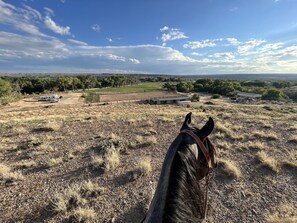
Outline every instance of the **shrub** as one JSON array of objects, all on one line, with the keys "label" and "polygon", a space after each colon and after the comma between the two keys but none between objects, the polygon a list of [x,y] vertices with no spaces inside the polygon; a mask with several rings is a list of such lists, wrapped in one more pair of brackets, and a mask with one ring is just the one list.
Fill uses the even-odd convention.
[{"label": "shrub", "polygon": [[200,96],[198,94],[194,94],[192,98],[194,99],[192,100],[199,101],[200,100]]},{"label": "shrub", "polygon": [[220,96],[219,94],[213,94],[212,97],[213,99],[217,99],[221,97]]}]

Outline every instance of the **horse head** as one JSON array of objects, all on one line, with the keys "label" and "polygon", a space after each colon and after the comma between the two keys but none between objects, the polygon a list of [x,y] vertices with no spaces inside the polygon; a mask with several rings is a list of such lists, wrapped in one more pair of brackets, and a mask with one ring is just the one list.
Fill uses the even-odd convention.
[{"label": "horse head", "polygon": [[180,128],[181,133],[186,133],[192,136],[192,137],[195,141],[197,144],[198,152],[197,150],[191,151],[196,155],[197,161],[198,163],[200,179],[204,178],[209,172],[211,170],[215,168],[216,168],[217,164],[216,157],[216,151],[213,145],[208,138],[209,134],[210,135],[214,128],[214,121],[210,116],[209,119],[204,126],[200,129],[191,125],[191,118],[192,114],[191,112],[186,115],[183,125],[182,125],[181,130]]}]

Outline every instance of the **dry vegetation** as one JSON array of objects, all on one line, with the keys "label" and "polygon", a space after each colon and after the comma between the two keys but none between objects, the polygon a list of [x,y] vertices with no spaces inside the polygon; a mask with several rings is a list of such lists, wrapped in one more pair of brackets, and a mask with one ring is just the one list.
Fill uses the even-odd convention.
[{"label": "dry vegetation", "polygon": [[297,124],[295,104],[269,104],[273,109],[269,111],[256,104],[243,105],[230,103],[220,99],[213,105],[206,105],[199,102],[193,104],[188,108],[171,105],[121,104],[98,105],[70,104],[58,104],[51,106],[20,107],[20,105],[1,107],[0,126],[0,222],[140,222],[145,214],[157,183],[164,156],[170,144],[178,134],[185,115],[190,111],[193,112],[193,123],[200,128],[210,115],[215,119],[216,127],[210,138],[219,151],[218,169],[211,184],[209,201],[208,222],[296,222],[297,196],[296,187],[297,153],[296,146]]}]

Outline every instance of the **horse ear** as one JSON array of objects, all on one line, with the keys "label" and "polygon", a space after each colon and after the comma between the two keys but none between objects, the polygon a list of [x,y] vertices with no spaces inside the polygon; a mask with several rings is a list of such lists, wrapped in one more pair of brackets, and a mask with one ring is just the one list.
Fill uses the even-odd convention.
[{"label": "horse ear", "polygon": [[192,112],[191,112],[187,114],[185,118],[185,120],[181,128],[181,130],[188,128],[189,128],[189,126],[191,123],[191,118]]},{"label": "horse ear", "polygon": [[201,137],[204,138],[208,136],[213,131],[214,127],[214,121],[210,116],[209,119],[207,122],[199,132]]}]

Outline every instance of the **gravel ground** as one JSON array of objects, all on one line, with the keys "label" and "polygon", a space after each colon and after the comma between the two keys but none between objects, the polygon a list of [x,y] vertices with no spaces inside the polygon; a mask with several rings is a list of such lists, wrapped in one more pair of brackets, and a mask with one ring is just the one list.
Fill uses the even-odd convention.
[{"label": "gravel ground", "polygon": [[[6,181],[0,174],[0,222],[79,222],[78,218],[73,218],[73,212],[76,207],[59,213],[54,211],[52,203],[58,193],[62,193],[89,180],[104,188],[104,192],[94,198],[87,198],[82,206],[91,208],[97,215],[85,222],[140,222],[145,215],[157,182],[164,157],[169,146],[176,136],[187,112],[192,111],[194,120],[198,127],[207,120],[207,116],[212,116],[218,125],[211,138],[218,149],[221,159],[234,161],[242,176],[236,177],[220,163],[211,185],[209,196],[209,208],[207,222],[267,222],[280,217],[296,220],[296,214],[289,212],[297,209],[296,166],[296,144],[287,140],[297,133],[292,127],[297,123],[295,105],[289,104],[268,104],[273,110],[266,110],[263,106],[233,104],[213,101],[215,105],[194,104],[187,108],[167,105],[163,106],[137,105],[131,104],[98,106],[72,105],[45,108],[41,106],[32,109],[15,106],[1,108],[0,127],[1,140],[0,151],[0,164],[8,166],[15,172],[20,171],[25,179]],[[92,155],[102,152],[100,149],[105,142],[113,142],[122,141],[124,149],[120,153],[120,165],[113,171],[92,167]],[[256,155],[259,149],[248,148],[250,144],[260,141],[266,145],[264,151],[278,162],[279,170],[275,172],[261,163]],[[139,164],[145,157],[150,157],[152,170],[148,175],[138,174]],[[27,167],[19,165],[23,161],[35,161],[35,166]],[[50,166],[48,161],[53,158],[61,160],[57,164]],[[278,137],[272,140],[264,136],[273,133]],[[266,133],[261,136],[253,135],[258,131]],[[148,137],[155,138],[156,142],[148,142]],[[224,141],[230,146],[220,146]]]}]

